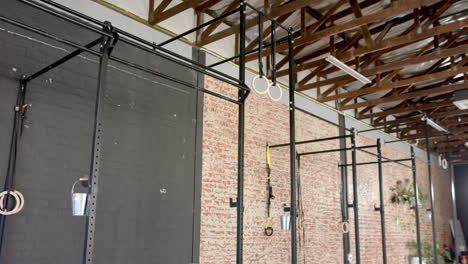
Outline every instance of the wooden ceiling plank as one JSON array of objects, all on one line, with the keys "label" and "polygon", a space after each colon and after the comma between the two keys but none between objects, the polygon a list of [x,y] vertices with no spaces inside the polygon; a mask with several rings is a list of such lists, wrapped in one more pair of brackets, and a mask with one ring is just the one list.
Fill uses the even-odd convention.
[{"label": "wooden ceiling plank", "polygon": [[191,0],[189,1],[182,2],[157,15],[153,15],[153,20],[150,24],[154,25],[159,23],[171,17],[188,9],[196,7],[199,3],[199,1]]},{"label": "wooden ceiling plank", "polygon": [[439,49],[433,52],[424,55],[419,57],[414,57],[406,60],[388,64],[379,66],[377,66],[374,68],[361,71],[361,75],[362,74],[366,76],[370,76],[392,70],[402,69],[404,67],[422,63],[437,59],[444,59],[466,53],[468,50],[468,44],[464,44],[466,45],[461,45],[453,48],[447,49]]},{"label": "wooden ceiling plank", "polygon": [[[374,46],[374,41],[370,32],[367,24],[360,26],[362,34],[363,35],[368,47],[370,47]],[[353,11],[356,18],[361,18],[363,15],[358,3],[357,0],[348,0],[351,6]]]},{"label": "wooden ceiling plank", "polygon": [[[302,45],[306,45],[319,39],[324,38],[357,28],[364,25],[380,21],[386,18],[400,14],[405,12],[412,11],[413,9],[437,3],[440,0],[415,0],[411,1],[401,0],[394,4],[390,7],[375,13],[355,19],[347,23],[330,27],[326,29],[317,32],[305,38],[300,38],[295,40],[295,46],[297,47]],[[288,47],[287,43],[282,43],[277,46],[277,51],[280,52],[286,50]],[[362,51],[374,50],[370,48],[362,49]],[[384,49],[381,44],[376,46]],[[255,54],[248,56],[249,58],[253,56],[258,56]],[[270,49],[265,52],[267,56]],[[370,53],[371,51],[367,52]]]},{"label": "wooden ceiling plank", "polygon": [[196,8],[195,10],[198,12],[205,12],[207,10],[211,8],[222,1],[224,0],[208,0],[208,1],[197,7]]},{"label": "wooden ceiling plank", "polygon": [[449,77],[457,75],[468,71],[468,67],[462,67],[462,68],[446,70],[446,71],[410,78],[395,82],[380,86],[361,89],[337,95],[327,97],[322,100],[322,102],[325,102],[347,97],[354,97],[363,95],[391,89],[417,83],[431,81]]},{"label": "wooden ceiling plank", "polygon": [[362,119],[367,119],[373,117],[381,117],[390,115],[403,113],[417,111],[423,111],[432,109],[445,106],[449,106],[453,104],[454,103],[450,100],[445,100],[445,101],[433,103],[424,104],[417,106],[403,107],[390,110],[386,110],[381,112],[370,113],[359,118]]},{"label": "wooden ceiling plank", "polygon": [[[218,20],[213,23],[206,28],[201,35],[200,40],[202,43],[203,41],[203,40],[209,37],[223,22],[223,20]],[[235,0],[223,11],[221,15],[223,15],[235,9],[239,6],[239,0]]]},{"label": "wooden ceiling plank", "polygon": [[319,1],[317,0],[302,0],[300,1],[294,1],[284,4],[284,5],[273,8],[270,15],[273,17],[277,17],[288,13],[293,12],[302,8],[310,5],[313,3]]},{"label": "wooden ceiling plank", "polygon": [[451,92],[464,89],[468,89],[468,83],[460,83],[462,84],[457,84],[444,86],[426,90],[417,90],[414,92],[409,92],[391,97],[383,98],[376,99],[358,103],[354,104],[347,105],[341,108],[341,110],[347,110],[356,108],[361,107],[370,106],[397,101],[416,98],[418,97],[431,95],[434,94],[444,93]]}]

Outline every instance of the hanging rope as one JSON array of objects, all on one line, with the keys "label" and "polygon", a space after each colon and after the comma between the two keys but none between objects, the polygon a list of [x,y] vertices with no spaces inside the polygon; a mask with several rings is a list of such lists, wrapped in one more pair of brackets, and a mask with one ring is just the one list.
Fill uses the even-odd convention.
[{"label": "hanging rope", "polygon": [[266,166],[267,172],[267,190],[268,194],[267,199],[267,219],[266,219],[264,232],[266,236],[272,236],[274,231],[273,228],[271,216],[270,217],[271,202],[275,197],[273,194],[273,189],[271,183],[271,150],[269,145],[267,143],[266,148],[266,162],[267,168]]}]

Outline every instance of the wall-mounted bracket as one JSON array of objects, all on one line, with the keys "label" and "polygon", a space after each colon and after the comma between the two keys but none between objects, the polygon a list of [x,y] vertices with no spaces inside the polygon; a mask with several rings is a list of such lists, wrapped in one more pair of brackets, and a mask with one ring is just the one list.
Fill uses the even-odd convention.
[{"label": "wall-mounted bracket", "polygon": [[233,208],[237,207],[237,202],[234,202],[232,197],[231,199],[230,197],[229,201],[229,205],[232,209]]}]

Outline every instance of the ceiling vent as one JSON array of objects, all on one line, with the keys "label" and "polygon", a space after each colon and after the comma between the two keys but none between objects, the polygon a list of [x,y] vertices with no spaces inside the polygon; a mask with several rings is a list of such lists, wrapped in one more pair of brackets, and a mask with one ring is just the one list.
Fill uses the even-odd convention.
[{"label": "ceiling vent", "polygon": [[453,102],[455,106],[462,110],[468,109],[468,89],[464,89],[464,90],[455,91],[454,94],[454,100]]}]

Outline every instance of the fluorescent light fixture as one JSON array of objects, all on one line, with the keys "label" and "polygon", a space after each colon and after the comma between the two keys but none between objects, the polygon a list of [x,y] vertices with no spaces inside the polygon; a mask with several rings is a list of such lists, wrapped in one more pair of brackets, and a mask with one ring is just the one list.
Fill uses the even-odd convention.
[{"label": "fluorescent light fixture", "polygon": [[372,83],[372,81],[366,77],[350,67],[344,63],[333,56],[329,55],[329,56],[325,58],[325,60],[332,64],[364,84],[368,84]]},{"label": "fluorescent light fixture", "polygon": [[460,110],[464,110],[468,109],[468,99],[465,99],[461,100],[455,101],[452,103],[460,109]]},{"label": "fluorescent light fixture", "polygon": [[468,109],[468,89],[462,89],[464,90],[459,90],[454,92],[454,96],[453,104],[458,108],[462,110]]},{"label": "fluorescent light fixture", "polygon": [[443,132],[448,133],[448,130],[442,127],[436,123],[432,120],[428,118],[425,116],[421,118],[422,121],[426,121],[428,125],[432,127],[440,132]]},{"label": "fluorescent light fixture", "polygon": [[468,142],[465,142],[464,144],[467,148],[468,146]]}]

